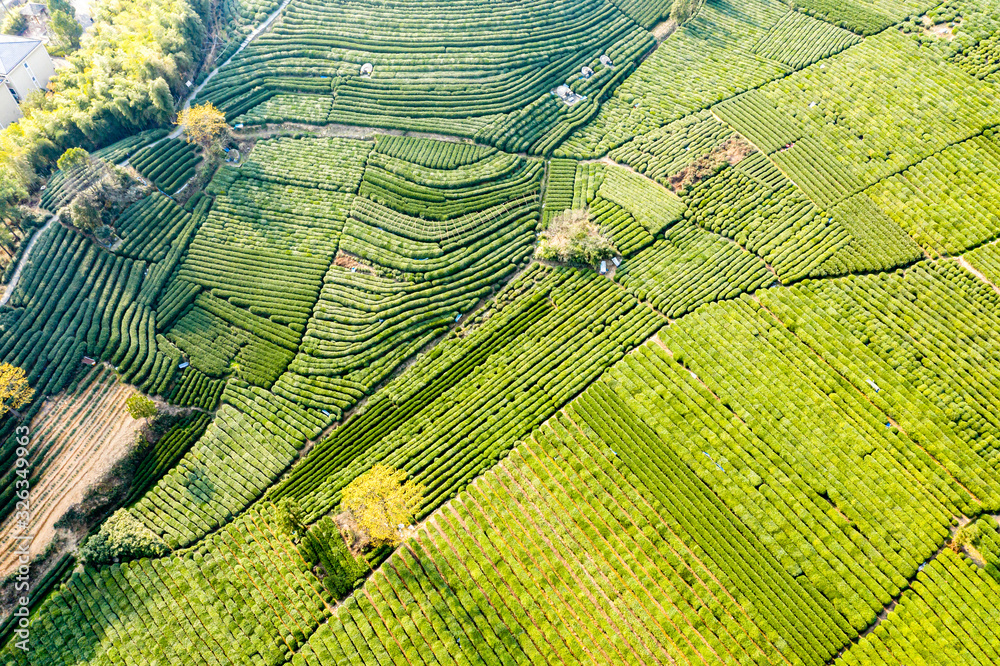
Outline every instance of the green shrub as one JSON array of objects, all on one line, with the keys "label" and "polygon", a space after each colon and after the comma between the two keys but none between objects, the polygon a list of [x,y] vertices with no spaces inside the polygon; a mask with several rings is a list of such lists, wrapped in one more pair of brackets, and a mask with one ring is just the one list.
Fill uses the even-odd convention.
[{"label": "green shrub", "polygon": [[17,11],[9,11],[6,15],[0,27],[0,32],[10,35],[20,35],[27,27],[27,19],[24,15]]},{"label": "green shrub", "polygon": [[555,216],[550,223],[548,228],[541,234],[536,256],[541,259],[555,261],[591,265],[612,255],[614,251],[613,245],[601,232],[597,225],[589,220],[585,211],[573,210]]},{"label": "green shrub", "polygon": [[97,533],[89,537],[80,547],[79,555],[82,562],[93,565],[107,564],[116,561],[124,561],[147,557],[158,557],[166,554],[169,549],[163,540],[125,510],[119,510],[105,522]]}]

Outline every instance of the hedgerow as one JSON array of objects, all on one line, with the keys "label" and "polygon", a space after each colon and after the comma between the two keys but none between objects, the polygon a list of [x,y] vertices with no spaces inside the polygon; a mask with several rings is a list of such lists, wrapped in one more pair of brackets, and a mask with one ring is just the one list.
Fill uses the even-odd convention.
[{"label": "hedgerow", "polygon": [[297,93],[275,94],[233,119],[233,124],[258,125],[264,125],[270,123],[296,122],[317,125],[326,124],[333,102],[332,95],[312,95]]},{"label": "hedgerow", "polygon": [[298,498],[307,517],[321,515],[337,504],[340,489],[377,461],[405,469],[428,488],[423,510],[424,515],[451,496],[505,454],[515,441],[569,400],[589,380],[660,326],[661,318],[600,277],[567,269],[551,269],[533,264],[498,295],[493,310],[481,316],[486,322],[464,336],[441,344],[368,402],[363,413],[354,416],[313,448],[306,459],[269,495],[276,499],[287,496]]},{"label": "hedgerow", "polygon": [[629,166],[666,187],[672,187],[671,178],[700,158],[705,156],[732,135],[731,129],[718,121],[707,111],[700,111],[675,121],[655,130],[639,136],[611,151],[609,155],[613,160]]},{"label": "hedgerow", "polygon": [[1000,638],[996,631],[998,612],[994,600],[1000,591],[1000,584],[971,563],[963,561],[955,554],[946,548],[917,575],[911,589],[907,590],[876,631],[866,635],[848,649],[835,663],[850,666],[857,664],[926,663],[938,658],[961,663],[992,663],[1000,660]]},{"label": "hedgerow", "polygon": [[356,197],[340,234],[338,259],[329,268],[306,328],[298,355],[272,388],[276,393],[336,420],[399,366],[494,291],[530,254],[538,218],[538,195],[543,168],[540,163],[470,145],[380,136],[370,157]]},{"label": "hedgerow", "polygon": [[966,260],[976,269],[983,273],[990,282],[995,285],[1000,285],[1000,245],[996,242],[992,242],[976,249],[970,252],[965,255]]},{"label": "hedgerow", "polygon": [[753,52],[768,58],[782,62],[794,69],[799,69],[843,50],[861,41],[857,35],[799,12],[791,10],[776,23],[765,37],[754,46]]},{"label": "hedgerow", "polygon": [[[75,384],[83,355],[110,363],[91,374],[103,383],[111,375],[195,412],[147,451],[123,509],[94,547],[125,523],[176,551],[155,559],[85,566],[33,612],[33,663],[294,663],[692,663],[819,664],[933,660],[998,662],[989,597],[1000,567],[1000,536],[990,515],[1000,511],[1000,313],[997,211],[993,17],[951,1],[930,11],[929,21],[957,21],[953,42],[925,34],[917,0],[831,5],[823,0],[706,3],[655,50],[649,29],[669,15],[670,3],[615,0],[492,3],[398,0],[389,3],[294,0],[277,23],[209,81],[199,98],[219,103],[230,121],[332,123],[401,130],[372,140],[287,136],[260,139],[240,167],[224,167],[182,207],[169,197],[193,175],[198,151],[154,132],[106,148],[105,160],[130,162],[163,190],[131,205],[114,225],[121,242],[106,248],[56,221],[42,237],[0,318],[0,359],[23,367],[39,396],[23,413],[30,421],[46,396]],[[416,527],[400,549],[370,552],[376,571],[350,553],[340,533],[342,490],[377,463],[396,467],[426,488]],[[530,263],[540,231],[566,211],[615,241],[613,275]],[[217,9],[231,24],[222,59],[276,1],[226,0]],[[0,519],[13,509],[14,419],[0,420]],[[301,504],[307,526],[289,531],[269,501]],[[41,201],[57,207],[74,187],[68,173],[52,179]],[[28,451],[38,477],[52,461],[44,436]],[[949,542],[984,569],[977,574],[941,545]],[[404,136],[409,130],[455,134],[447,141]],[[899,598],[875,631],[850,644]],[[8,645],[0,654],[13,663],[28,663]],[[581,99],[566,104],[563,83]]]},{"label": "hedgerow", "polygon": [[553,153],[558,157],[586,158],[599,156],[639,135],[644,134],[738,93],[756,87],[788,72],[789,66],[752,53],[753,46],[787,13],[787,5],[776,0],[755,0],[741,4],[738,10],[723,3],[708,2],[703,4],[695,17],[682,26],[645,59],[597,112],[593,121],[575,130]]},{"label": "hedgerow", "polygon": [[181,406],[190,406],[212,411],[217,405],[225,387],[225,382],[220,379],[213,379],[191,366],[182,371],[180,377],[167,397],[171,403]]},{"label": "hedgerow", "polygon": [[634,21],[646,29],[650,29],[662,21],[666,20],[670,16],[671,0],[655,0],[651,2],[636,0],[609,0]]},{"label": "hedgerow", "polygon": [[319,434],[321,422],[299,407],[260,388],[231,379],[224,388],[223,403],[205,433],[173,467],[128,511],[166,541],[173,548],[188,545],[234,519],[285,471],[307,439]]},{"label": "hedgerow", "polygon": [[152,484],[156,483],[187,451],[196,440],[203,434],[211,419],[207,414],[194,412],[175,425],[155,442],[145,453],[138,465],[127,497],[123,503],[127,506],[138,500]]},{"label": "hedgerow", "polygon": [[24,274],[11,297],[9,305],[21,311],[15,322],[9,322],[0,342],[0,356],[26,370],[30,382],[41,396],[60,391],[72,379],[84,354],[107,358],[116,363],[127,361],[121,369],[140,383],[149,369],[146,362],[157,349],[149,344],[149,308],[137,301],[146,268],[146,262],[135,262],[109,254],[82,236],[60,225],[53,225],[39,242],[38,253],[31,256]]},{"label": "hedgerow", "polygon": [[[219,4],[220,15],[213,25],[213,35],[226,45],[214,57],[214,63],[220,64],[226,62],[234,53],[251,31],[279,7],[280,0],[225,0]],[[207,59],[199,76],[199,84],[207,73],[207,66],[213,63]]]},{"label": "hedgerow", "polygon": [[961,143],[953,145],[874,185],[865,192],[885,214],[896,222],[925,249],[936,254],[958,254],[995,237],[1000,231],[1000,210],[996,203],[1000,177],[1000,147],[996,138],[980,135]]},{"label": "hedgerow", "polygon": [[799,10],[861,35],[868,36],[880,32],[911,14],[919,13],[933,6],[933,3],[921,2],[917,0],[880,0],[862,3],[851,0],[843,2],[831,2],[831,0],[795,0],[793,6]]},{"label": "hedgerow", "polygon": [[[801,190],[821,207],[831,207],[851,195],[955,143],[974,136],[995,122],[991,110],[997,93],[982,82],[945,63],[894,30],[888,30],[820,63],[716,106],[713,111],[762,150]],[[938,112],[943,105],[951,110],[947,113]]]},{"label": "hedgerow", "polygon": [[[925,262],[910,268],[904,275],[886,273],[847,280],[805,283],[795,294],[818,307],[843,320],[841,325],[910,383],[920,387],[925,400],[915,395],[917,402],[907,408],[913,415],[921,414],[942,430],[921,438],[921,445],[947,460],[968,446],[976,455],[961,454],[947,468],[968,487],[980,487],[984,482],[965,477],[953,466],[966,467],[970,474],[988,474],[980,468],[997,469],[1000,455],[995,429],[997,420],[995,406],[997,374],[996,362],[992,357],[996,344],[994,331],[1000,329],[994,308],[998,297],[991,288],[951,261],[933,265]],[[994,491],[987,482],[976,494],[986,507],[995,504]],[[825,348],[836,347],[831,340]]]},{"label": "hedgerow", "polygon": [[166,139],[142,149],[129,159],[129,165],[133,167],[167,194],[173,194],[195,174],[195,167],[200,160],[200,148],[193,144],[177,139]]},{"label": "hedgerow", "polygon": [[657,185],[650,180],[617,166],[608,166],[604,173],[600,186],[597,191],[597,196],[614,203],[631,214],[650,236],[658,237],[685,213],[686,204],[671,191]]},{"label": "hedgerow", "polygon": [[84,567],[37,609],[40,619],[32,624],[32,649],[26,653],[9,645],[1,652],[7,663],[38,666],[84,660],[96,664],[168,663],[179,660],[195,663],[217,658],[233,663],[277,666],[286,663],[331,612],[327,603],[333,600],[308,568],[288,535],[283,533],[275,520],[273,507],[253,508],[229,526],[207,538],[198,549],[182,555],[152,560],[144,559],[98,568]]},{"label": "hedgerow", "polygon": [[618,254],[627,257],[633,255],[653,242],[654,238],[630,213],[617,204],[598,196],[591,202],[589,212],[591,221],[604,233],[610,237]]},{"label": "hedgerow", "polygon": [[579,162],[577,166],[573,188],[573,201],[572,208],[576,209],[585,208],[594,199],[603,179],[604,171],[604,165],[596,162]]},{"label": "hedgerow", "polygon": [[486,159],[496,152],[496,148],[470,143],[455,144],[451,142],[431,141],[426,139],[388,135],[378,135],[376,139],[378,152],[385,155],[433,169],[454,169]]},{"label": "hedgerow", "polygon": [[[83,172],[82,168],[73,173],[65,173],[61,171],[57,171],[50,177],[41,194],[40,203],[43,208],[54,212],[68,204],[72,198],[84,185],[80,181]],[[162,139],[168,132],[163,129],[153,129],[138,133],[91,153],[91,157],[101,159],[112,164],[118,164],[132,156],[138,150],[147,144]]]},{"label": "hedgerow", "polygon": [[701,227],[732,239],[767,262],[785,283],[807,277],[851,239],[848,232],[828,215],[824,215],[794,184],[789,181],[758,152],[721,173],[694,186],[685,198],[688,208],[686,216]]},{"label": "hedgerow", "polygon": [[195,299],[193,305],[168,331],[167,338],[186,354],[194,368],[212,377],[223,377],[235,369],[236,375],[259,386],[270,387],[292,359],[298,347],[299,334],[291,329],[232,305],[207,293],[201,293]]},{"label": "hedgerow", "polygon": [[777,281],[776,276],[768,270],[763,261],[732,243],[688,223],[677,225],[667,232],[665,238],[624,261],[615,274],[615,279],[639,299],[647,302],[670,318],[679,317],[706,303],[735,297],[744,292],[752,292]]},{"label": "hedgerow", "polygon": [[131,258],[154,262],[162,261],[175,243],[184,244],[192,232],[190,228],[191,214],[162,194],[156,192],[131,205],[115,223],[116,234],[124,241],[115,251]]},{"label": "hedgerow", "polygon": [[[332,259],[350,201],[360,179],[369,143],[345,140],[307,139],[297,140],[280,139],[258,143],[248,162],[239,170],[219,171],[208,190],[218,194],[210,214],[193,240],[177,275],[180,281],[208,290],[217,297],[301,334],[320,289],[322,277]],[[174,292],[176,308],[170,309],[171,317],[181,313],[196,292],[187,287]],[[212,188],[221,179],[225,180],[224,190]],[[318,172],[312,168],[316,163],[324,165]]]},{"label": "hedgerow", "polygon": [[542,227],[547,227],[549,222],[555,215],[574,207],[574,187],[577,168],[577,161],[561,159],[551,159],[548,164],[542,210]]},{"label": "hedgerow", "polygon": [[[631,12],[646,26],[663,14],[662,4],[635,13],[635,2],[621,10],[605,0],[547,3],[536,0],[519,0],[501,8],[472,2],[418,2],[403,0],[392,5],[393,20],[387,20],[385,9],[371,2],[332,5],[310,1],[294,2],[272,29],[254,41],[205,86],[199,97],[217,105],[232,119],[245,113],[249,120],[303,119],[301,105],[309,103],[308,120],[317,121],[323,94],[333,101],[325,121],[397,129],[440,131],[476,138],[506,150],[548,154],[561,138],[591,117],[598,109],[597,101],[625,78],[637,62],[655,43],[651,35],[628,16]],[[570,108],[549,92],[564,83],[588,98]],[[289,46],[306,38],[313,48],[289,50]],[[585,65],[595,72],[589,79],[578,76]],[[611,58],[611,67],[600,63],[601,54]],[[448,56],[440,52],[440,43],[448,43]],[[366,62],[374,67],[370,73],[360,71]],[[266,104],[259,112],[251,109]]]},{"label": "hedgerow", "polygon": [[[166,392],[181,355],[157,333],[155,305],[162,287],[179,260],[187,242],[204,215],[210,200],[201,203],[194,215],[182,214],[185,223],[179,232],[174,224],[173,240],[165,253],[154,245],[169,242],[159,235],[148,255],[149,262],[111,253],[75,231],[55,222],[41,238],[8,302],[0,336],[0,358],[23,368],[36,393],[34,406],[24,415],[29,419],[45,398],[71,385],[86,356],[115,364],[122,379],[152,394]],[[41,444],[35,440],[27,457],[40,467]],[[7,457],[15,450],[15,439],[4,436],[3,457]],[[176,215],[176,204],[168,204],[169,215]],[[5,514],[10,508],[5,498],[0,514]],[[3,468],[12,475],[13,466]]]}]

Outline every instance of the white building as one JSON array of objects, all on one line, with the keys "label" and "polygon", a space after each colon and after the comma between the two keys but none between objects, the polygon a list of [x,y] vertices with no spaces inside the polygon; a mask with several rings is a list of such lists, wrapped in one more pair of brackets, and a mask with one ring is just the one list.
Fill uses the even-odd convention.
[{"label": "white building", "polygon": [[22,116],[19,106],[29,93],[39,89],[44,90],[55,71],[54,66],[41,40],[5,35],[0,35],[0,128],[4,128]]}]

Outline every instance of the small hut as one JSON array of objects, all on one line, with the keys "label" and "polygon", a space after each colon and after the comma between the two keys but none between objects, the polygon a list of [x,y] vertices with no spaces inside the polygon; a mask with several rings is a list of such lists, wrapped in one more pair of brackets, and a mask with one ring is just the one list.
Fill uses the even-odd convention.
[{"label": "small hut", "polygon": [[557,87],[551,91],[552,94],[558,97],[566,104],[570,106],[586,98],[585,96],[580,95],[575,92],[567,85],[564,84]]},{"label": "small hut", "polygon": [[360,69],[360,76],[364,78],[370,78],[373,73],[373,67],[372,63],[364,63]]}]

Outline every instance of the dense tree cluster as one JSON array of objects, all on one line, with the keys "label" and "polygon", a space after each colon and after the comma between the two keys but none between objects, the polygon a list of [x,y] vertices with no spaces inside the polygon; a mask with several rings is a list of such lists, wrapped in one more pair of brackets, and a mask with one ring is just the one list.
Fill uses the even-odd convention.
[{"label": "dense tree cluster", "polygon": [[36,182],[37,174],[47,172],[66,148],[73,146],[100,147],[141,129],[167,123],[174,113],[174,101],[187,89],[185,83],[194,71],[205,35],[202,17],[207,11],[207,4],[200,0],[110,0],[97,6],[94,27],[83,37],[81,48],[69,58],[70,66],[59,71],[49,84],[50,93],[33,95],[21,106],[26,117],[0,132],[0,181],[15,179],[27,186]]}]

